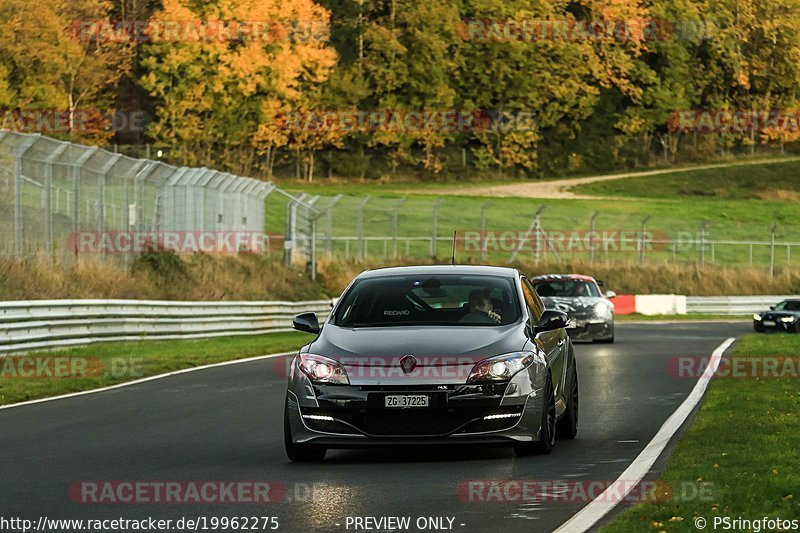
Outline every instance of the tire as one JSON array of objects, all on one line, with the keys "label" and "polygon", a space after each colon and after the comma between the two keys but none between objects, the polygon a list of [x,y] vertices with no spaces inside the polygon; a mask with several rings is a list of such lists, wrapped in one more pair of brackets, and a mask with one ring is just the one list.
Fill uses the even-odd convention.
[{"label": "tire", "polygon": [[570,440],[575,438],[577,434],[578,413],[579,405],[579,395],[576,362],[573,355],[568,375],[567,396],[567,401],[566,410],[557,424],[557,435],[559,439],[563,439]]},{"label": "tire", "polygon": [[284,441],[286,453],[290,461],[295,462],[319,462],[323,460],[328,450],[324,447],[306,444],[297,444],[293,442],[289,421],[288,408],[284,410]]},{"label": "tire", "polygon": [[540,440],[536,442],[526,443],[522,443],[515,446],[516,453],[521,456],[533,454],[539,454],[543,455],[551,453],[555,445],[556,427],[555,396],[551,377],[548,373],[544,389],[545,393],[545,402],[542,414],[540,436]]}]

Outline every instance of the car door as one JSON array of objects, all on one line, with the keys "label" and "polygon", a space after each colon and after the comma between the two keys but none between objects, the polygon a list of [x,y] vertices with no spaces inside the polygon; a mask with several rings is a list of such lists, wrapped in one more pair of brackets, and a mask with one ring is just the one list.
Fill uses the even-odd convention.
[{"label": "car door", "polygon": [[[555,392],[557,397],[561,396],[565,381],[565,365],[567,345],[567,335],[564,329],[559,329],[538,334],[533,340],[537,345],[547,356],[551,371]],[[540,298],[526,277],[522,276],[521,280],[523,295],[532,320],[531,331],[538,322],[544,311],[544,306]]]}]

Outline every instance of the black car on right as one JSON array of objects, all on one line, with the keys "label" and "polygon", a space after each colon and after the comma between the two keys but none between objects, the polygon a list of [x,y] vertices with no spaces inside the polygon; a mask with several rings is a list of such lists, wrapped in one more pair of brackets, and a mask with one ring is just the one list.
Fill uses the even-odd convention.
[{"label": "black car on right", "polygon": [[788,299],[770,307],[770,311],[755,313],[753,316],[753,323],[755,332],[782,331],[796,333],[800,333],[800,299]]}]

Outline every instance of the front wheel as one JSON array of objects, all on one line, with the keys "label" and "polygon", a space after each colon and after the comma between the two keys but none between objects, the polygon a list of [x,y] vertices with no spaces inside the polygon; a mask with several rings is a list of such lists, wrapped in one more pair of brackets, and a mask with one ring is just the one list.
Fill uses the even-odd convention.
[{"label": "front wheel", "polygon": [[542,413],[540,435],[539,441],[530,443],[523,443],[516,445],[515,450],[518,455],[528,455],[532,453],[539,454],[547,454],[551,453],[555,445],[556,431],[556,414],[555,395],[551,377],[548,373],[544,389],[544,402]]},{"label": "front wheel", "polygon": [[318,462],[323,460],[328,450],[324,447],[307,444],[298,444],[293,442],[289,420],[288,408],[286,408],[284,414],[284,441],[286,453],[291,462]]},{"label": "front wheel", "polygon": [[579,397],[577,370],[574,355],[569,368],[567,384],[566,410],[557,424],[558,438],[570,440],[576,438],[577,432]]}]

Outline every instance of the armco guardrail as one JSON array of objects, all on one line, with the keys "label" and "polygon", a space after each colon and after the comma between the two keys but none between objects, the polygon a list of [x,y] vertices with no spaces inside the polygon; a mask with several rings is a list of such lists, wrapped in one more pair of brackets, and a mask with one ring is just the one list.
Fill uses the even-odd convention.
[{"label": "armco guardrail", "polygon": [[800,296],[723,296],[719,297],[686,297],[686,310],[687,314],[712,314],[735,315],[744,315],[769,309],[769,307],[785,299],[794,298],[800,299]]},{"label": "armco guardrail", "polygon": [[[41,300],[29,301],[0,302],[0,354],[26,350],[55,348],[89,344],[97,342],[205,338],[236,335],[248,335],[291,330],[291,320],[295,314],[306,311],[315,311],[323,319],[330,313],[333,300],[293,302],[190,302],[121,300]],[[666,313],[746,315],[761,310],[793,296],[755,296],[689,297],[678,295],[636,295],[634,312],[645,314],[661,314]]]},{"label": "armco guardrail", "polygon": [[234,335],[248,335],[291,330],[292,319],[295,314],[306,311],[313,311],[326,318],[332,307],[332,300],[293,302],[191,302],[120,300],[42,300],[28,301],[0,302],[0,353],[90,344],[97,342],[205,338]]}]

